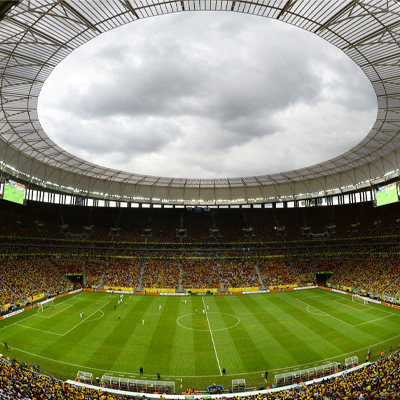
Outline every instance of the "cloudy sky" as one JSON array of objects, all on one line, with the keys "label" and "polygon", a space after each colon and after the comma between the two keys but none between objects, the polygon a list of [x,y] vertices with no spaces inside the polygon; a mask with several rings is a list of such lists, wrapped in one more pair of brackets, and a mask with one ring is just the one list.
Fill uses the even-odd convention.
[{"label": "cloudy sky", "polygon": [[341,52],[316,36],[278,21],[237,13],[193,12],[163,16],[136,22],[107,33],[86,44],[74,52],[57,67],[45,84],[39,99],[39,118],[46,133],[60,146],[79,157],[110,168],[143,174],[195,178],[214,178],[259,175],[305,167],[339,155],[358,143],[370,130],[376,117],[376,99],[370,83],[357,66]]}]

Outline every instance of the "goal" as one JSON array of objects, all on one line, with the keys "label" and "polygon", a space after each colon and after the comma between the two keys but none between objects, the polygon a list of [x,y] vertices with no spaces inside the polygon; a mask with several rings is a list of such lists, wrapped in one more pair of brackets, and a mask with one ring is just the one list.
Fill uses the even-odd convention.
[{"label": "goal", "polygon": [[352,301],[354,302],[363,303],[365,305],[369,304],[368,303],[368,299],[365,297],[355,294],[353,294],[352,297]]},{"label": "goal", "polygon": [[55,307],[53,302],[54,298],[51,298],[39,303],[38,302],[37,308],[38,306],[38,312],[42,312],[46,309]]}]

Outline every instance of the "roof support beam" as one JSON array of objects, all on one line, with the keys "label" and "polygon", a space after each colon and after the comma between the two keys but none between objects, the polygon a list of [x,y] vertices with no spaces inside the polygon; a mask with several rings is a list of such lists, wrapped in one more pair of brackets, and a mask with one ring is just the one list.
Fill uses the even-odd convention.
[{"label": "roof support beam", "polygon": [[39,31],[39,30],[20,21],[15,19],[10,19],[10,21],[16,25],[17,25],[30,32],[34,35],[36,35],[40,36],[46,40],[60,47],[65,47],[69,47],[63,43],[58,41],[51,36],[46,34],[46,33]]},{"label": "roof support beam", "polygon": [[284,14],[298,1],[296,0],[288,0],[282,9],[277,17],[277,19],[280,19],[283,15]]},{"label": "roof support beam", "polygon": [[101,31],[77,10],[72,6],[64,0],[60,0],[60,4],[66,8],[72,13],[88,27],[97,33],[101,33]]},{"label": "roof support beam", "polygon": [[348,49],[348,48],[357,46],[364,43],[369,40],[375,38],[373,37],[382,36],[387,32],[388,32],[392,29],[400,25],[400,21],[397,21],[384,27],[370,34],[363,37],[352,44],[344,48],[344,49]]},{"label": "roof support beam", "polygon": [[342,9],[340,10],[334,15],[329,19],[322,25],[315,30],[314,33],[318,33],[319,31],[327,28],[342,16],[349,11],[356,5],[357,1],[355,0],[352,1]]},{"label": "roof support beam", "polygon": [[130,0],[121,0],[121,3],[134,15],[137,19],[141,19],[140,18],[136,11],[132,6],[129,1]]}]

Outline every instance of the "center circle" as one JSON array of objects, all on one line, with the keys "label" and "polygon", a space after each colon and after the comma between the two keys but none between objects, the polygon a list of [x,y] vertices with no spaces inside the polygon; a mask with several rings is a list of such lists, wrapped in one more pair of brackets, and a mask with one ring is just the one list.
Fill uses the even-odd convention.
[{"label": "center circle", "polygon": [[[183,315],[177,318],[176,322],[180,326],[185,329],[195,331],[214,332],[226,330],[231,329],[235,327],[240,323],[240,319],[236,316],[231,314],[226,313],[210,312],[205,313],[192,313]],[[213,317],[208,317],[212,314],[216,314],[223,317],[224,321],[227,325],[223,328],[219,328],[213,329]]]}]

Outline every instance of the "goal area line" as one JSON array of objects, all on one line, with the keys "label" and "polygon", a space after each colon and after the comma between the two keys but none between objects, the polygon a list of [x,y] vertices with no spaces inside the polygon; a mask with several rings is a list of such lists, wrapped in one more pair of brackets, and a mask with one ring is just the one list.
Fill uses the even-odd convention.
[{"label": "goal area line", "polygon": [[[338,321],[342,322],[342,323],[354,328],[364,325],[372,323],[389,317],[393,315],[398,317],[398,315],[397,314],[389,313],[388,315],[368,321],[363,322],[358,324],[351,324],[320,309],[300,299],[295,299],[307,305],[307,312],[311,314],[324,317],[324,316],[332,318]],[[314,313],[309,310],[309,307],[311,307],[318,311],[320,313]]]}]

